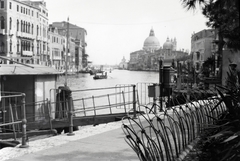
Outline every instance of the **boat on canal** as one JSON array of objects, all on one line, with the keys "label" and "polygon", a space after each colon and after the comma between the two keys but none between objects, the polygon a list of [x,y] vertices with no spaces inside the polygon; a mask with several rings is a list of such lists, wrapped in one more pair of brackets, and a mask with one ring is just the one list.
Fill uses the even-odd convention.
[{"label": "boat on canal", "polygon": [[93,79],[97,80],[95,79],[107,79],[107,72],[103,73],[105,72],[101,72],[101,75],[100,73],[96,73],[93,78]]}]

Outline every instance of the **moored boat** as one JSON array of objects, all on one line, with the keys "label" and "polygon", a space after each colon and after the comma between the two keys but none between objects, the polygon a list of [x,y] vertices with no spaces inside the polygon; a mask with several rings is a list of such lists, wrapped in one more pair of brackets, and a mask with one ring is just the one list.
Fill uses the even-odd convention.
[{"label": "moored boat", "polygon": [[97,74],[97,72],[94,76],[93,79],[107,79],[107,73],[106,71],[104,75],[103,72],[101,74]]}]

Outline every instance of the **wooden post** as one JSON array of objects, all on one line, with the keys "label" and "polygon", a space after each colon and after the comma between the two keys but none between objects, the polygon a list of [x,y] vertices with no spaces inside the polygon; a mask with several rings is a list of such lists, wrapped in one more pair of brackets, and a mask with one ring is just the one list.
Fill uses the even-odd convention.
[{"label": "wooden post", "polygon": [[69,109],[69,133],[66,135],[71,136],[75,135],[73,132],[73,108],[74,110],[73,105],[72,95],[73,94],[69,93],[68,103]]},{"label": "wooden post", "polygon": [[182,68],[181,63],[178,62],[177,65],[177,87],[179,93],[181,89],[181,82]]},{"label": "wooden post", "polygon": [[135,91],[136,85],[133,85],[133,118],[136,118],[136,95],[135,93],[136,89]]},{"label": "wooden post", "polygon": [[158,111],[163,111],[163,104],[162,100],[163,92],[163,61],[161,58],[159,61],[159,80],[160,94],[160,99],[159,97],[160,101],[160,110]]},{"label": "wooden post", "polygon": [[20,148],[26,148],[30,146],[26,144],[27,140],[26,126],[27,122],[26,115],[25,102],[25,98],[26,96],[23,92],[22,95],[22,135],[23,133],[22,140],[22,146],[21,144]]}]

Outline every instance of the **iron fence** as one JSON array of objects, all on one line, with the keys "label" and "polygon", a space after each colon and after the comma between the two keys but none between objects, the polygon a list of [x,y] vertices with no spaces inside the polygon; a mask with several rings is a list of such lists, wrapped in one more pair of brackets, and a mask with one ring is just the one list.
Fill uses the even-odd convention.
[{"label": "iron fence", "polygon": [[[1,120],[0,129],[2,132],[12,132],[14,135],[14,140],[18,139],[17,138],[17,133],[21,133],[22,135],[22,143],[20,147],[24,148],[28,147],[27,143],[27,137],[26,126],[27,122],[26,115],[26,110],[25,105],[26,107],[25,100],[25,95],[24,93],[12,92],[2,92],[1,95],[1,103],[0,110],[1,115],[0,120]],[[19,124],[23,125],[20,128]]]},{"label": "iron fence", "polygon": [[[135,119],[131,117],[127,117],[123,118],[122,122],[123,122],[122,128],[125,135],[125,139],[128,144],[135,152],[141,161],[172,161],[177,160],[183,158],[183,152],[198,138],[199,134],[203,132],[206,127],[211,127],[217,119],[222,112],[226,110],[225,105],[221,103],[216,107],[215,107],[219,101],[219,97],[203,97],[207,91],[199,91],[198,95],[193,95],[190,101],[186,96],[182,96],[187,100],[187,103],[181,104],[179,101],[178,105],[172,106],[167,109],[163,112],[158,113],[154,113],[149,107],[145,106],[146,114],[141,114]],[[199,99],[199,94],[203,95],[201,99]],[[176,103],[178,100],[175,100]],[[151,111],[151,114],[148,112]]]}]

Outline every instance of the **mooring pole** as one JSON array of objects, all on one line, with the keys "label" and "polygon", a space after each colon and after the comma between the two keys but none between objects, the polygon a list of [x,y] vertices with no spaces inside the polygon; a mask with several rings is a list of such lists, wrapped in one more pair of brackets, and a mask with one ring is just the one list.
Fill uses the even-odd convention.
[{"label": "mooring pole", "polygon": [[136,85],[133,85],[133,118],[136,118],[136,95],[135,93],[136,89],[135,91]]},{"label": "mooring pole", "polygon": [[73,104],[72,95],[73,94],[69,93],[68,101],[69,111],[69,133],[66,135],[71,136],[75,135],[73,132]]},{"label": "mooring pole", "polygon": [[22,146],[21,144],[20,148],[26,148],[30,146],[26,144],[27,140],[26,126],[27,122],[26,115],[25,102],[25,98],[26,96],[23,92],[22,94],[22,110],[21,108],[22,114],[22,136],[23,134],[22,139]]},{"label": "mooring pole", "polygon": [[159,97],[160,101],[160,111],[163,111],[163,104],[162,100],[163,92],[163,61],[160,57],[159,64],[159,81],[160,93]]}]

